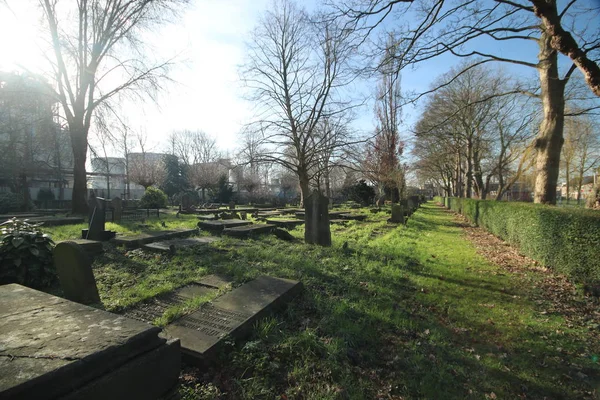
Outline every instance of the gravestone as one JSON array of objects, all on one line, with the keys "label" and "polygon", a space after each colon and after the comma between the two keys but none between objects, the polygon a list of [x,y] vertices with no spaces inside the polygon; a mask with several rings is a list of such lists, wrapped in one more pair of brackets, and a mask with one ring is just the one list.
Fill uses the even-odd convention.
[{"label": "gravestone", "polygon": [[316,244],[324,246],[331,246],[331,236],[329,220],[328,198],[315,190],[307,198],[305,202],[305,242],[309,244]]},{"label": "gravestone", "polygon": [[82,239],[95,240],[108,240],[114,237],[114,232],[106,231],[105,228],[106,217],[105,212],[107,203],[106,199],[95,196],[93,191],[88,202],[89,214],[89,226],[87,230],[83,230],[82,235]]},{"label": "gravestone", "polygon": [[100,299],[97,288],[96,283],[91,266],[91,259],[81,246],[74,242],[65,241],[57,244],[53,251],[54,263],[65,298],[72,301],[83,304],[89,304],[100,303]]},{"label": "gravestone", "polygon": [[229,204],[229,210],[235,210],[235,202],[233,201],[232,200]]},{"label": "gravestone", "polygon": [[186,211],[192,207],[193,201],[192,197],[190,194],[186,193],[184,193],[181,198],[181,209],[184,211]]},{"label": "gravestone", "polygon": [[240,211],[240,216],[242,220],[247,220],[247,213],[246,211],[242,211],[241,213]]},{"label": "gravestone", "polygon": [[392,204],[392,215],[390,219],[387,221],[394,223],[404,223],[404,216],[403,209],[402,205],[398,204],[394,204],[393,206]]},{"label": "gravestone", "polygon": [[123,202],[121,198],[120,197],[116,197],[111,200],[113,211],[113,222],[121,222],[123,211]]}]

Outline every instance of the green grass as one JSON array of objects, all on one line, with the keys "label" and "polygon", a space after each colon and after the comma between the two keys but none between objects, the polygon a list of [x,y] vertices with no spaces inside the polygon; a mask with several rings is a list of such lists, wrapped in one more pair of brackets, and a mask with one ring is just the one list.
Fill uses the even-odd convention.
[{"label": "green grass", "polygon": [[[328,248],[281,241],[271,236],[242,241],[227,238],[219,242],[182,251],[173,256],[118,249],[108,245],[105,255],[96,260],[94,267],[102,300],[106,308],[114,311],[188,283],[210,273],[221,273],[233,277],[235,286],[263,274],[299,280],[305,285],[304,293],[283,312],[256,324],[253,335],[246,341],[228,343],[218,365],[206,374],[198,373],[195,379],[186,379],[181,391],[185,399],[388,399],[427,398],[431,399],[540,398],[593,398],[598,392],[598,331],[566,323],[563,315],[547,312],[536,288],[524,283],[544,279],[533,271],[523,270],[527,277],[506,272],[486,261],[463,236],[451,213],[429,203],[423,207],[403,226],[391,226],[384,221],[390,216],[384,212],[370,214],[368,223],[353,222],[332,226],[333,247]],[[303,226],[290,232],[299,239],[303,236]],[[188,309],[173,310],[170,319]],[[64,228],[54,235],[64,237],[68,230]],[[135,233],[135,226],[125,227]],[[209,299],[195,299],[199,304]]]}]

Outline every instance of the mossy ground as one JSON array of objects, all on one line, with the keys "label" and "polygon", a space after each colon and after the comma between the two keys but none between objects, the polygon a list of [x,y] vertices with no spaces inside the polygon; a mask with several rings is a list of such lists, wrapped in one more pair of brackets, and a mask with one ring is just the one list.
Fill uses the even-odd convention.
[{"label": "mossy ground", "polygon": [[[304,284],[304,293],[283,312],[256,324],[253,335],[245,342],[229,342],[217,366],[205,372],[186,367],[182,373],[182,394],[185,399],[393,399],[426,398],[434,399],[597,398],[600,384],[598,358],[600,347],[598,328],[569,324],[560,313],[549,313],[535,292],[536,271],[525,266],[522,274],[509,273],[480,256],[451,213],[430,203],[425,205],[404,226],[388,225],[386,213],[369,214],[368,223],[351,222],[344,226],[332,225],[333,246],[328,248],[285,242],[269,235],[243,241],[226,238],[220,242],[181,251],[174,256],[119,249],[108,245],[106,254],[96,260],[94,267],[103,304],[108,310],[116,311],[195,280],[208,273],[221,273],[233,277],[235,286],[263,274],[299,280]],[[193,227],[197,219],[188,216],[180,219],[167,219],[167,227]],[[57,240],[69,238],[71,228],[49,229]],[[135,226],[119,227],[109,225],[107,229],[137,231]],[[290,232],[299,239],[303,236],[303,226]]]}]

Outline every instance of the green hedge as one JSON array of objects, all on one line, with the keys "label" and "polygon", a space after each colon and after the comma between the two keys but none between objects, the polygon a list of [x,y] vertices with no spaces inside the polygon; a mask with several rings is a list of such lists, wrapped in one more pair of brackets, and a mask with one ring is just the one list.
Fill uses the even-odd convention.
[{"label": "green hedge", "polygon": [[464,215],[468,220],[510,243],[519,247],[522,253],[580,282],[593,282],[600,281],[600,211],[577,209],[567,209],[529,203],[509,202],[502,202],[491,200],[479,200],[456,198],[444,198],[444,203],[449,208]]}]

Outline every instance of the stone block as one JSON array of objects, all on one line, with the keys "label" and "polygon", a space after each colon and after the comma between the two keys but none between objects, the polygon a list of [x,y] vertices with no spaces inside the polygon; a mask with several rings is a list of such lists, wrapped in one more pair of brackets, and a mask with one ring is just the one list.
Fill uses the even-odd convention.
[{"label": "stone block", "polygon": [[66,396],[99,378],[116,370],[130,361],[164,344],[165,340],[158,336],[160,328],[73,302],[15,284],[0,286],[0,383],[0,399],[25,399],[48,400]]}]

